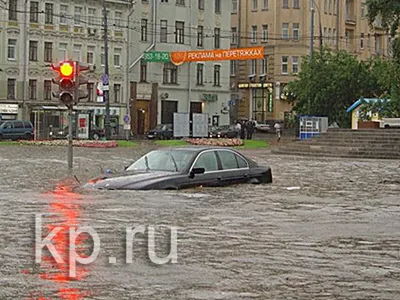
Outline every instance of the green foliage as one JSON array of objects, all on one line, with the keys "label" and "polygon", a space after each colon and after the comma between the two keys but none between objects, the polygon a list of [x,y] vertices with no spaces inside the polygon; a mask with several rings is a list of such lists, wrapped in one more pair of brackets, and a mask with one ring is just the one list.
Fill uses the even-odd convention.
[{"label": "green foliage", "polygon": [[384,93],[388,86],[379,82],[385,82],[380,76],[388,64],[384,61],[377,61],[359,62],[356,58],[345,51],[333,52],[328,49],[324,49],[319,53],[315,53],[311,62],[306,57],[302,59],[301,70],[297,80],[289,83],[288,88],[291,93],[296,95],[294,111],[300,114],[326,115],[331,123],[336,122],[342,127],[346,127],[350,125],[350,115],[346,113],[347,108],[362,96],[367,97],[371,97]]}]

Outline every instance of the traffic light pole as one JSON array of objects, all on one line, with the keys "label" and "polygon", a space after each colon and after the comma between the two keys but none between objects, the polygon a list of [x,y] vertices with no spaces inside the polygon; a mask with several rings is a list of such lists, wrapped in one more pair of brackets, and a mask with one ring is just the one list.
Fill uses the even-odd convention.
[{"label": "traffic light pole", "polygon": [[69,175],[72,175],[73,167],[73,129],[72,125],[73,117],[73,105],[69,105],[68,108],[68,118],[69,122],[68,133],[68,171]]},{"label": "traffic light pole", "polygon": [[110,111],[109,90],[108,80],[109,76],[109,71],[108,50],[108,24],[107,15],[106,2],[107,1],[103,0],[103,4],[104,24],[104,35],[105,67],[105,76],[107,79],[107,84],[103,83],[105,88],[104,91],[103,98],[104,96],[105,106],[105,132],[106,138],[108,141],[111,137],[110,116]]}]

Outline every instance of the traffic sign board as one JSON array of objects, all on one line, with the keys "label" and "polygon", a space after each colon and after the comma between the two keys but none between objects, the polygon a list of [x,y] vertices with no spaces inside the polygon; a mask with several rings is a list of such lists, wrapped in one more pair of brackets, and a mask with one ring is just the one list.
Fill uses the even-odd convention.
[{"label": "traffic sign board", "polygon": [[104,74],[102,77],[103,85],[108,85],[109,83],[109,78],[107,74]]},{"label": "traffic sign board", "polygon": [[152,52],[145,52],[143,58],[145,61],[150,62],[170,62],[170,53],[168,52],[162,52],[154,51]]},{"label": "traffic sign board", "polygon": [[124,114],[123,121],[127,124],[129,124],[131,120],[130,116],[127,114],[125,116]]}]

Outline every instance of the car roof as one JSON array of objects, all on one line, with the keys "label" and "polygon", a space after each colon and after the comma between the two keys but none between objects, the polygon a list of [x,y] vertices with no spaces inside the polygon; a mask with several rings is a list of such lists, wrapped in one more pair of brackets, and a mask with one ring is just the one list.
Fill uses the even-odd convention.
[{"label": "car roof", "polygon": [[[198,146],[194,145],[192,146],[181,147],[167,148],[163,148],[163,149],[173,151],[188,151],[199,152],[197,153],[207,150],[230,150],[237,151],[233,149],[228,147],[208,146],[210,147],[204,146]],[[160,150],[162,150],[161,149],[157,149]]]}]

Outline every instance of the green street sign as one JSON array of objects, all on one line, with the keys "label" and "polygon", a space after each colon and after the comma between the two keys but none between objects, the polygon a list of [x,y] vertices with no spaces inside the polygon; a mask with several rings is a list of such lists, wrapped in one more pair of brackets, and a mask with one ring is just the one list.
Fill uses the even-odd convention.
[{"label": "green street sign", "polygon": [[159,52],[155,51],[153,52],[145,52],[143,57],[144,61],[149,62],[170,62],[170,56],[169,52]]}]

